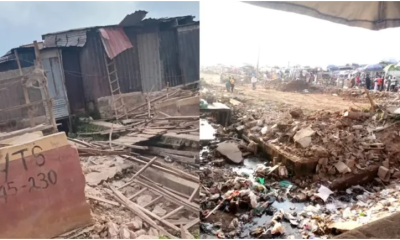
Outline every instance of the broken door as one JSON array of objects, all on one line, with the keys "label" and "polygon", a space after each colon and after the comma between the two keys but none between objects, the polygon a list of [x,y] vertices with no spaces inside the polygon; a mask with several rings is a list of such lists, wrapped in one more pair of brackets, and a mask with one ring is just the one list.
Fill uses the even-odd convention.
[{"label": "broken door", "polygon": [[65,118],[69,116],[68,100],[66,90],[64,83],[63,78],[62,64],[61,64],[58,51],[55,49],[50,50],[46,50],[42,52],[43,63],[43,67],[47,77],[49,95],[53,101],[53,110],[55,119],[61,119]]}]

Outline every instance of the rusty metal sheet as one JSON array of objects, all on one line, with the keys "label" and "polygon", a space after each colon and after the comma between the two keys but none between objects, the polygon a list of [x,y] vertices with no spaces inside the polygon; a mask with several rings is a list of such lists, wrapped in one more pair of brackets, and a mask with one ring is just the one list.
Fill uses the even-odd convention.
[{"label": "rusty metal sheet", "polygon": [[187,83],[198,81],[200,77],[200,36],[199,23],[189,24],[191,25],[179,26],[177,29],[178,35],[179,49],[179,53],[184,82]]},{"label": "rusty metal sheet", "polygon": [[0,148],[0,238],[52,238],[71,230],[91,224],[90,205],[86,202],[84,193],[85,179],[81,168],[77,149],[69,145],[65,133],[58,133],[9,147]]},{"label": "rusty metal sheet", "polygon": [[67,32],[57,33],[47,35],[43,36],[44,42],[43,41],[44,48],[59,47],[83,47],[86,43],[87,36],[86,34],[87,30],[85,29],[83,30],[76,30]]},{"label": "rusty metal sheet", "polygon": [[108,57],[111,59],[115,58],[117,55],[128,49],[133,47],[122,27],[114,27],[112,28],[100,28],[99,30],[101,37],[101,38],[103,45]]}]

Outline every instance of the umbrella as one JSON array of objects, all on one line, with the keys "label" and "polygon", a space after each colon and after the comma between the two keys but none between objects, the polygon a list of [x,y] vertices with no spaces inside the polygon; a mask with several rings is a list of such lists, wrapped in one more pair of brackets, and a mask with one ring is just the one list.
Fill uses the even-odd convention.
[{"label": "umbrella", "polygon": [[297,2],[293,1],[289,1],[285,2],[281,1],[258,1],[250,1],[249,3],[258,6],[278,10],[296,13],[350,26],[360,27],[372,30],[380,30],[388,28],[399,27],[400,25],[400,2],[390,1],[347,1],[349,2],[341,1],[340,2],[328,1],[324,2],[320,1],[301,1]]},{"label": "umbrella", "polygon": [[386,73],[390,71],[398,71],[400,70],[400,66],[396,66],[395,64],[391,64],[387,65],[384,69],[384,73],[385,71]]},{"label": "umbrella", "polygon": [[328,64],[327,69],[332,70],[338,70],[339,68],[337,66],[333,65],[329,65]]},{"label": "umbrella", "polygon": [[382,71],[382,66],[378,64],[371,64],[366,66],[362,69],[365,71]]}]

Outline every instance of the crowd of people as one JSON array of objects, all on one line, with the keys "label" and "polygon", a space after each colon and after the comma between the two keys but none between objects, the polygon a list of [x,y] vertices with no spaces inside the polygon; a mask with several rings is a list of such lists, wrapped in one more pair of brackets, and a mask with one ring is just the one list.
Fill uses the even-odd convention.
[{"label": "crowd of people", "polygon": [[356,86],[365,86],[366,88],[367,89],[377,91],[393,91],[391,92],[397,91],[397,78],[391,75],[385,76],[384,74],[376,73],[375,77],[372,77],[370,73],[359,73],[347,80],[350,82],[349,86],[350,88]]}]

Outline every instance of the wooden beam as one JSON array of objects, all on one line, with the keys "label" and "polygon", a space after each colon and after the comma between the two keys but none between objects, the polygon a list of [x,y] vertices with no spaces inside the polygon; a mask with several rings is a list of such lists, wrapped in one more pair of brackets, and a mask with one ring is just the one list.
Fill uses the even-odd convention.
[{"label": "wooden beam", "polygon": [[134,213],[144,221],[148,223],[148,224],[156,229],[170,238],[176,239],[177,238],[168,232],[158,224],[151,219],[148,215],[152,216],[148,210],[143,208],[127,199],[123,194],[113,187],[113,186],[109,185],[109,187],[114,193],[113,197]]},{"label": "wooden beam", "polygon": [[[15,49],[14,52],[14,54],[16,58],[17,63],[21,78],[21,83],[24,95],[26,105],[27,104],[31,103],[30,102],[28,91],[23,81],[23,74],[17,49]],[[32,108],[28,109],[28,115],[30,123],[30,126],[33,127],[35,126],[35,123],[32,114],[32,110],[30,109]]]},{"label": "wooden beam", "polygon": [[181,206],[176,209],[168,213],[162,217],[160,218],[163,219],[167,219],[167,218],[172,216],[181,210],[185,208],[182,206]]},{"label": "wooden beam", "polygon": [[53,103],[48,91],[47,80],[46,74],[43,68],[42,58],[41,57],[40,52],[37,41],[34,41],[34,46],[36,61],[36,67],[42,70],[44,74],[44,80],[41,84],[43,88],[44,95],[47,102],[48,111],[50,116],[50,121],[53,127],[53,132],[58,132],[53,110]]},{"label": "wooden beam", "polygon": [[149,167],[153,164],[154,161],[156,161],[157,157],[152,157],[154,158],[150,160],[152,161],[150,161],[138,171],[137,170],[136,174],[129,179],[127,183],[117,189],[121,189],[133,183],[133,180],[143,172]]}]

